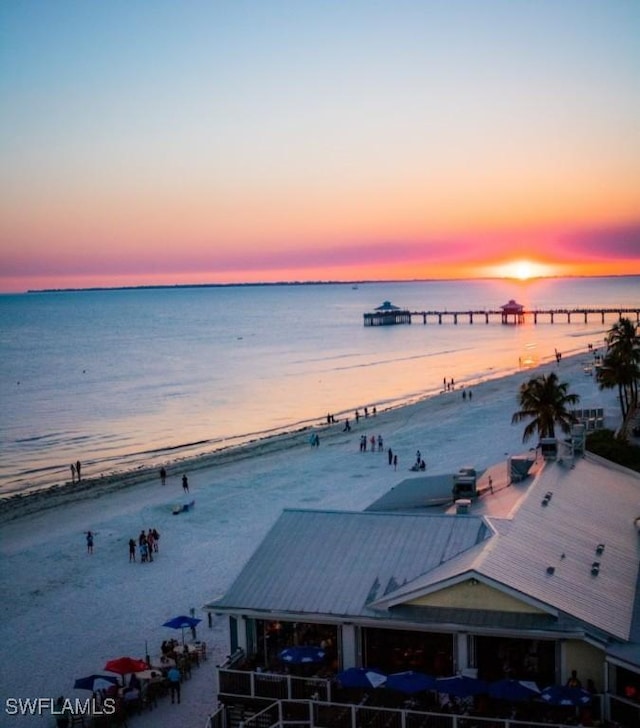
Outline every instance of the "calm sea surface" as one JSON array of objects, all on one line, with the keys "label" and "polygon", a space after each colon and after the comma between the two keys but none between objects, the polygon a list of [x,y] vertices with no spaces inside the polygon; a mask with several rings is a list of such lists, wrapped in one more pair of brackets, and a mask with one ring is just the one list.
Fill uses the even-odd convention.
[{"label": "calm sea surface", "polygon": [[565,354],[586,351],[588,343],[598,346],[616,317],[610,316],[603,326],[595,315],[587,322],[507,326],[482,321],[421,325],[364,328],[362,315],[387,300],[412,310],[496,309],[513,297],[528,308],[640,306],[640,277],[542,280],[524,283],[502,281],[386,283],[351,285],[306,285],[40,293],[0,296],[0,495],[47,486],[70,479],[69,463],[81,459],[85,476],[109,473],[202,453],[275,432],[321,422],[329,412],[337,416],[367,405],[382,408],[411,401],[439,391],[444,377],[462,384],[504,375],[517,369],[519,360],[543,361],[553,356],[555,347]]}]

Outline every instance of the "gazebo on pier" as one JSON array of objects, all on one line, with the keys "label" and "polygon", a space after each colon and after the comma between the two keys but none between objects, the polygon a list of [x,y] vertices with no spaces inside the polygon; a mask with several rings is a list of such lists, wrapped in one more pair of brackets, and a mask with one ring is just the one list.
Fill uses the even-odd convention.
[{"label": "gazebo on pier", "polygon": [[501,306],[502,313],[501,316],[501,320],[502,324],[510,324],[510,317],[514,317],[512,323],[517,324],[524,323],[524,305],[517,303],[514,299],[510,299],[507,303]]},{"label": "gazebo on pier", "polygon": [[382,305],[377,307],[373,312],[364,314],[364,326],[394,325],[399,324],[411,324],[411,314],[409,310],[401,308],[392,304],[388,299]]}]

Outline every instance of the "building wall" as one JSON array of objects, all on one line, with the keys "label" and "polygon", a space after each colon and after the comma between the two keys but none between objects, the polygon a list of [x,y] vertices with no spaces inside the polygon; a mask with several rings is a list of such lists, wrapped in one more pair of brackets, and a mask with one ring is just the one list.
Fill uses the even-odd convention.
[{"label": "building wall", "polygon": [[563,666],[564,671],[561,677],[563,684],[569,678],[571,671],[575,669],[583,687],[586,688],[588,679],[593,679],[597,692],[604,691],[605,656],[603,651],[596,648],[585,642],[574,640],[569,640],[564,643]]},{"label": "building wall", "polygon": [[497,590],[480,582],[468,580],[460,584],[443,589],[415,600],[409,603],[413,605],[424,606],[433,606],[455,608],[476,609],[539,614],[544,612],[511,596]]}]

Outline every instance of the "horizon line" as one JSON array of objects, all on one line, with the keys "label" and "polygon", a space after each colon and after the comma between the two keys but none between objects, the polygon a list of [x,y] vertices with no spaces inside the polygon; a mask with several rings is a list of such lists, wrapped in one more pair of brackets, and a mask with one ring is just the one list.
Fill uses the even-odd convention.
[{"label": "horizon line", "polygon": [[[100,286],[30,289],[22,292],[23,294],[104,291],[180,289],[198,288],[244,287],[287,286],[322,285],[350,285],[392,283],[441,282],[468,281],[474,280],[481,281],[495,280],[506,281],[510,280],[522,283],[540,280],[595,278],[631,278],[640,276],[640,272],[629,274],[591,275],[559,275],[535,276],[525,279],[521,279],[514,276],[486,276],[471,278],[462,277],[440,278],[386,279],[321,280],[265,281],[254,282],[208,283],[144,284],[121,286]],[[0,292],[0,295],[20,295],[20,292]]]}]

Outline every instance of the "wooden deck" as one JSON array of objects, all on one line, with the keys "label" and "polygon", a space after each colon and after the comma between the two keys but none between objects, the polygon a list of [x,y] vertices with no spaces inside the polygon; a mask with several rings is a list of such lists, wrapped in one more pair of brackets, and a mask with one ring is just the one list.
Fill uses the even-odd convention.
[{"label": "wooden deck", "polygon": [[603,325],[608,317],[635,316],[636,323],[640,323],[640,308],[614,307],[616,308],[573,308],[537,309],[523,310],[517,314],[505,313],[502,309],[480,310],[460,310],[456,311],[436,310],[411,311],[406,309],[390,312],[364,313],[364,326],[411,324],[414,318],[421,320],[423,324],[432,323],[442,324],[449,323],[456,325],[460,322],[471,324],[478,322],[486,324],[498,322],[505,325],[522,324],[528,322],[537,323],[587,323],[595,317]]}]

